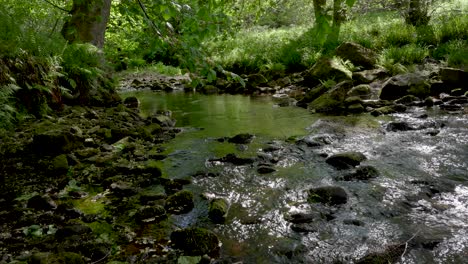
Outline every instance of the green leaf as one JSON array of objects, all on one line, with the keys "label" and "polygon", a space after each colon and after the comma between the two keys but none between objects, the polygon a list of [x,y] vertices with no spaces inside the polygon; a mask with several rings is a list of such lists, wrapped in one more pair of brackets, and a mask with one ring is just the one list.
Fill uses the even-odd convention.
[{"label": "green leaf", "polygon": [[356,0],[346,0],[346,4],[350,7],[352,7],[356,2]]}]

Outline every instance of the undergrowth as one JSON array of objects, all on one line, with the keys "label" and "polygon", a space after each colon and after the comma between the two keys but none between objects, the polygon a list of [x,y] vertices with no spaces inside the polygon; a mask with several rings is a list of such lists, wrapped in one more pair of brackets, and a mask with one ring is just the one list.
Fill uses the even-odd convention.
[{"label": "undergrowth", "polygon": [[[357,16],[353,19],[344,23],[341,29],[340,42],[354,42],[376,51],[380,57],[380,64],[393,72],[405,72],[410,65],[421,63],[425,57],[430,57],[447,62],[449,66],[460,67],[467,67],[468,14],[464,11],[449,13],[439,10],[433,17],[428,26],[417,27],[406,24],[404,18],[397,12],[390,12],[370,13]],[[317,32],[312,28],[304,26],[294,26],[285,28],[274,28],[256,27],[242,30],[233,36],[206,43],[206,47],[213,61],[232,71],[241,73],[256,72],[263,68],[277,64],[283,65],[286,71],[300,71],[313,65],[322,55],[332,55],[330,51],[336,47],[323,47]]]}]

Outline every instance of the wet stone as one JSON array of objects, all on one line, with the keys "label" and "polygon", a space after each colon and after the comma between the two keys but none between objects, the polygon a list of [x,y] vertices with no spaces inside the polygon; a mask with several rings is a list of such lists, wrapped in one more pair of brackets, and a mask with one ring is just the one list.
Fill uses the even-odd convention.
[{"label": "wet stone", "polygon": [[149,222],[161,220],[167,217],[166,214],[165,208],[159,205],[154,205],[156,206],[144,206],[140,207],[134,217],[136,221],[141,222]]},{"label": "wet stone", "polygon": [[228,213],[229,205],[227,201],[225,199],[221,198],[217,198],[210,201],[208,215],[212,222],[215,223],[221,224],[225,222]]},{"label": "wet stone", "polygon": [[273,167],[265,165],[262,165],[257,168],[257,172],[260,174],[266,174],[271,173],[276,171],[277,170],[273,168]]},{"label": "wet stone", "polygon": [[254,138],[254,135],[250,134],[238,134],[233,137],[229,138],[228,141],[229,143],[242,144],[247,144],[251,143]]},{"label": "wet stone", "polygon": [[321,217],[320,213],[295,213],[293,214],[287,215],[285,216],[285,220],[289,222],[294,224],[305,223],[310,223],[314,221],[314,220],[321,219]]},{"label": "wet stone", "polygon": [[388,124],[387,123],[386,130],[389,131],[395,132],[400,131],[405,131],[416,130],[406,122],[392,122]]},{"label": "wet stone", "polygon": [[185,190],[176,193],[168,197],[166,201],[165,209],[170,213],[178,214],[182,214],[190,212],[193,208],[194,207],[193,196],[192,192]]},{"label": "wet stone", "polygon": [[333,206],[347,203],[348,197],[347,193],[343,188],[336,186],[326,186],[317,188],[310,189],[308,193],[308,201],[314,203],[320,203]]},{"label": "wet stone", "polygon": [[170,238],[175,248],[179,249],[183,251],[185,255],[194,256],[198,256],[206,254],[210,256],[218,254],[219,248],[219,240],[217,236],[212,232],[206,229],[200,228],[186,228],[188,229],[179,230],[172,232]]},{"label": "wet stone", "polygon": [[49,197],[47,196],[35,195],[28,200],[27,207],[33,209],[46,211],[54,209],[57,207],[56,203]]},{"label": "wet stone", "polygon": [[342,153],[336,154],[326,159],[326,162],[337,169],[341,170],[344,169],[349,169],[355,167],[361,163],[362,161],[366,160],[366,158],[363,153],[357,152],[346,152]]},{"label": "wet stone", "polygon": [[343,176],[343,180],[347,181],[358,180],[368,180],[372,178],[375,178],[379,176],[379,173],[377,169],[371,166],[362,166],[358,168],[357,168],[355,172]]}]

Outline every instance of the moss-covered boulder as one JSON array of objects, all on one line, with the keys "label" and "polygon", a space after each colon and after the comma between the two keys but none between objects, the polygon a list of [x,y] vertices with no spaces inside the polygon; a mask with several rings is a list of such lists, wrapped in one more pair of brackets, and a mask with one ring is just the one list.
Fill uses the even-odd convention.
[{"label": "moss-covered boulder", "polygon": [[186,228],[188,229],[179,230],[172,232],[170,238],[175,248],[182,250],[184,253],[184,255],[197,256],[206,254],[212,256],[218,254],[219,250],[219,244],[220,242],[217,236],[212,232],[206,229],[200,228]]},{"label": "moss-covered boulder", "polygon": [[227,201],[225,199],[221,198],[218,198],[211,200],[209,204],[209,208],[208,215],[212,222],[215,223],[221,224],[225,222],[228,213],[229,205]]},{"label": "moss-covered boulder", "polygon": [[333,155],[326,159],[326,162],[332,166],[338,169],[349,169],[358,166],[360,163],[366,159],[365,155],[359,152],[343,152],[345,153],[341,153]]},{"label": "moss-covered boulder", "polygon": [[140,207],[134,216],[134,217],[137,222],[149,222],[158,221],[167,218],[166,211],[163,206],[157,205],[154,206],[144,206]]},{"label": "moss-covered boulder", "polygon": [[397,104],[410,105],[416,102],[421,100],[417,97],[413,95],[407,95],[395,100],[396,105]]},{"label": "moss-covered boulder", "polygon": [[350,90],[347,95],[351,97],[352,97],[356,96],[361,98],[362,99],[369,99],[371,95],[371,89],[370,85],[365,84],[361,84],[361,85],[356,86],[351,89]]},{"label": "moss-covered boulder", "polygon": [[379,176],[379,172],[375,167],[371,166],[362,166],[358,168],[357,168],[355,172],[343,176],[343,180],[347,181],[358,180],[367,180],[378,177]]},{"label": "moss-covered boulder", "polygon": [[347,203],[348,196],[346,192],[343,188],[336,186],[325,186],[323,187],[315,188],[308,190],[308,201],[312,203],[321,203],[333,206]]},{"label": "moss-covered boulder", "polygon": [[254,138],[254,135],[246,133],[242,133],[234,136],[228,139],[229,144],[230,143],[241,144],[247,144],[251,143]]},{"label": "moss-covered boulder", "polygon": [[181,214],[189,212],[193,209],[194,205],[192,192],[191,192],[187,190],[182,190],[168,197],[166,201],[165,208],[169,213],[177,214]]},{"label": "moss-covered boulder", "polygon": [[32,144],[33,148],[37,153],[42,154],[56,154],[67,153],[82,146],[84,141],[81,136],[73,132],[71,128],[65,128],[59,129],[51,130],[34,135]]},{"label": "moss-covered boulder", "polygon": [[380,99],[387,100],[394,100],[402,97],[409,94],[417,96],[423,98],[430,95],[431,90],[431,86],[429,82],[428,77],[420,73],[408,73],[394,76],[387,80],[382,86],[380,94]]},{"label": "moss-covered boulder", "polygon": [[367,68],[373,68],[377,62],[377,55],[374,51],[364,47],[356,43],[349,42],[345,42],[339,46],[336,50],[336,55],[344,59],[352,62],[356,66],[361,66]]},{"label": "moss-covered boulder", "polygon": [[371,115],[375,116],[386,115],[401,112],[405,112],[407,108],[406,106],[398,104],[394,104],[394,105],[385,106],[377,108],[372,111],[371,110]]},{"label": "moss-covered boulder", "polygon": [[312,111],[312,112],[334,114],[338,114],[343,113],[345,109],[344,102],[347,96],[348,91],[352,88],[351,82],[346,82],[346,81],[338,84],[332,89],[328,91],[313,101],[308,105],[308,109]]},{"label": "moss-covered boulder", "polygon": [[328,58],[322,57],[324,58],[319,59],[314,66],[304,73],[304,82],[307,84],[320,83],[317,81],[321,80],[323,81],[332,79],[338,82],[352,79],[352,72],[344,65],[343,61],[338,58]]},{"label": "moss-covered boulder", "polygon": [[66,154],[62,154],[58,156],[57,156],[52,160],[51,165],[51,169],[56,173],[65,173],[68,171],[69,167],[69,166]]}]

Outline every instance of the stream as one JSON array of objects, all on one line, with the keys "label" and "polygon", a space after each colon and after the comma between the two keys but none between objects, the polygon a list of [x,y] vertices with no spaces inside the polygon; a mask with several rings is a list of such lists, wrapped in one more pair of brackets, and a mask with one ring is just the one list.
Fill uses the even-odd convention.
[{"label": "stream", "polygon": [[[132,95],[140,98],[142,115],[149,115],[157,111],[170,110],[182,132],[164,146],[167,158],[162,161],[163,173],[170,178],[191,178],[193,182],[188,188],[196,194],[196,208],[185,215],[173,216],[178,227],[201,226],[213,230],[222,241],[221,256],[222,263],[353,263],[372,253],[391,252],[393,248],[405,248],[397,257],[399,263],[465,263],[468,254],[468,114],[454,114],[434,109],[413,108],[405,113],[375,118],[367,114],[351,116],[325,116],[311,113],[299,107],[277,107],[272,97],[249,97],[238,95],[207,95],[183,93],[159,93],[145,91],[124,93],[124,97]],[[364,181],[342,181],[349,170],[337,170],[325,162],[326,156],[347,151],[362,152],[368,158],[361,164],[378,169],[379,177]],[[321,186],[341,186],[348,195],[348,203],[333,207],[307,202],[307,190]],[[224,198],[231,204],[226,224],[215,225],[207,219],[207,196]],[[287,220],[290,215],[312,215],[317,213],[328,216],[324,219],[298,224]],[[233,144],[223,139],[247,132],[255,136],[251,144]],[[244,158],[254,158],[254,162],[246,165],[236,165],[219,160],[231,153]],[[405,122],[413,128],[408,131],[390,128],[394,122]],[[259,173],[258,169],[266,163],[275,170],[271,173]]]}]

